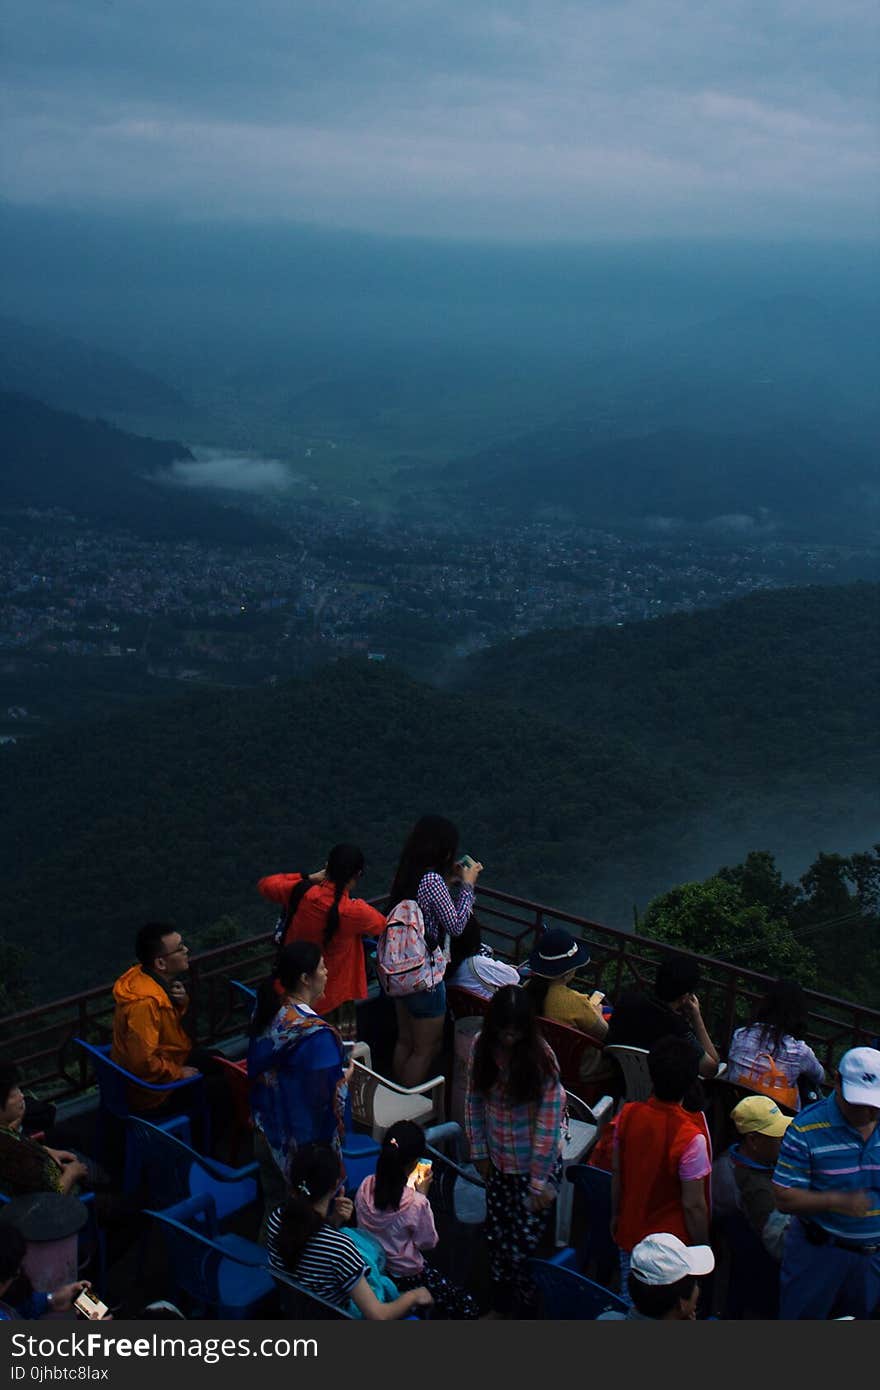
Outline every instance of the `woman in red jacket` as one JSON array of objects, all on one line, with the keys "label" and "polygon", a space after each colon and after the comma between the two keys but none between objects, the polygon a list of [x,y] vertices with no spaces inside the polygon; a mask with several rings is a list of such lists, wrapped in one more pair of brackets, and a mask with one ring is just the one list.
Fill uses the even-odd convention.
[{"label": "woman in red jacket", "polygon": [[360,848],[342,843],[331,848],[325,868],[312,874],[280,874],[264,877],[257,884],[260,893],[283,908],[278,939],[280,947],[294,941],[310,941],[321,947],[328,973],[327,987],[320,1001],[320,1014],[337,1029],[344,1041],[356,1039],[355,1003],[368,994],[362,940],[363,936],[379,936],[385,929],[385,916],[362,900],[353,898],[351,894],[364,870],[364,857]]}]

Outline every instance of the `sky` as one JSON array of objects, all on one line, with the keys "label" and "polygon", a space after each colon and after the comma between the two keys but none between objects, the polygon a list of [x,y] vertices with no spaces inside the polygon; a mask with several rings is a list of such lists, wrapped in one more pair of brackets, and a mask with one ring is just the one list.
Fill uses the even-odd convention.
[{"label": "sky", "polygon": [[394,235],[542,242],[668,237],[871,238],[880,224],[880,100],[876,76],[880,11],[874,0],[438,0],[3,0],[0,198],[22,206],[158,213],[173,220],[284,221]]}]

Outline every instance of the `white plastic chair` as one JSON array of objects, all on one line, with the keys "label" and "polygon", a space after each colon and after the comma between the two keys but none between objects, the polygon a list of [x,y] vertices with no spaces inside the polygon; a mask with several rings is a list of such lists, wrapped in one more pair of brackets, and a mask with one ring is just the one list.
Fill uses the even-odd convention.
[{"label": "white plastic chair", "polygon": [[[611,1118],[614,1103],[610,1095],[602,1096],[592,1108],[571,1092],[566,1092],[568,1115],[568,1133],[565,1139],[562,1152],[563,1175],[570,1164],[584,1163],[596,1142],[603,1126]],[[574,1188],[572,1183],[563,1181],[557,1198],[555,1216],[555,1242],[558,1248],[569,1244],[573,1208]]]},{"label": "white plastic chair", "polygon": [[355,1121],[369,1127],[376,1142],[381,1142],[385,1132],[394,1122],[406,1119],[426,1126],[444,1120],[444,1102],[445,1080],[442,1075],[428,1080],[416,1087],[406,1088],[380,1075],[355,1058],[349,1083],[352,1114]]}]

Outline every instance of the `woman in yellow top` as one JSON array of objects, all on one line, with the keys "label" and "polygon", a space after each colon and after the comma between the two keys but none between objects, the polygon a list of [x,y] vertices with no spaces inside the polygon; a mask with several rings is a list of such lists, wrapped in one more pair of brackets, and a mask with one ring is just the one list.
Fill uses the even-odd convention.
[{"label": "woman in yellow top", "polygon": [[575,1027],[602,1044],[608,1031],[608,1026],[599,1008],[584,994],[569,987],[570,980],[591,960],[589,950],[585,943],[578,941],[564,928],[550,928],[545,930],[528,959],[528,977],[524,985],[531,996],[537,1015]]}]

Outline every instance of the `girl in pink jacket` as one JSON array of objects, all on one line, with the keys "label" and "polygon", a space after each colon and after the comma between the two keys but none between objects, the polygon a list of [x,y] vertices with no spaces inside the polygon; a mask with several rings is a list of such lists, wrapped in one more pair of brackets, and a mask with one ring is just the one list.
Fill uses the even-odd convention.
[{"label": "girl in pink jacket", "polygon": [[398,1121],[386,1131],[375,1174],[364,1179],[357,1191],[355,1202],[357,1225],[375,1238],[385,1251],[388,1271],[401,1292],[420,1286],[428,1287],[434,1299],[433,1317],[457,1319],[476,1318],[480,1313],[474,1298],[445,1277],[424,1258],[422,1251],[432,1249],[437,1245],[438,1237],[428,1196],[432,1179],[431,1171],[423,1174],[416,1170],[425,1147],[425,1134],[421,1126],[411,1121]]}]

